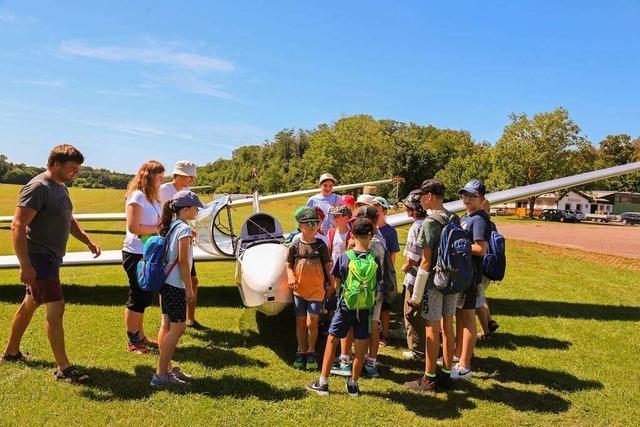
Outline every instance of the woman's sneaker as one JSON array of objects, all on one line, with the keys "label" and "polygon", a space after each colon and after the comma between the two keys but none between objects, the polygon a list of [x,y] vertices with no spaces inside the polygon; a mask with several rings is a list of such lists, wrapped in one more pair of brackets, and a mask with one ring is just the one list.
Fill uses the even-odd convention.
[{"label": "woman's sneaker", "polygon": [[313,382],[306,384],[306,389],[313,392],[317,393],[319,395],[324,396],[328,396],[329,394],[328,383],[321,385],[320,386],[319,379],[318,379]]},{"label": "woman's sneaker", "polygon": [[306,355],[306,370],[317,370],[318,368],[318,363],[316,357],[316,355],[311,353]]},{"label": "woman's sneaker", "polygon": [[306,355],[302,353],[297,353],[295,359],[293,363],[293,367],[297,369],[302,369],[305,367],[306,363]]},{"label": "woman's sneaker", "polygon": [[360,393],[359,387],[357,383],[349,379],[346,386],[348,395],[351,397],[358,397]]},{"label": "woman's sneaker", "polygon": [[189,384],[185,381],[181,380],[171,373],[166,373],[168,374],[160,375],[154,374],[151,379],[150,386],[158,388],[162,388],[172,386],[185,386]]},{"label": "woman's sneaker", "polygon": [[451,379],[453,380],[457,380],[470,379],[472,375],[472,373],[471,369],[462,367],[458,364],[454,365],[451,371]]},{"label": "woman's sneaker", "polygon": [[424,392],[437,392],[437,384],[435,379],[431,379],[425,375],[423,375],[416,380],[409,382],[405,382],[404,386],[410,389],[419,391]]},{"label": "woman's sneaker", "polygon": [[133,353],[136,354],[142,355],[143,354],[148,354],[150,351],[148,347],[146,346],[141,342],[129,342],[128,345],[128,351]]}]

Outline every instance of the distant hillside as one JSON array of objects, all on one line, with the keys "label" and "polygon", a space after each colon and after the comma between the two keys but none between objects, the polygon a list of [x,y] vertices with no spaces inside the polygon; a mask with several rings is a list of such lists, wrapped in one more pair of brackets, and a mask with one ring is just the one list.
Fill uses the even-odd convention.
[{"label": "distant hillside", "polygon": [[[100,168],[95,169],[88,166],[83,166],[77,178],[71,186],[85,188],[106,188],[125,189],[129,181],[132,179],[133,175],[120,173]],[[5,155],[0,154],[0,183],[15,184],[19,184],[24,185],[34,176],[44,171],[45,167],[28,166],[24,164],[17,164],[9,162]]]}]

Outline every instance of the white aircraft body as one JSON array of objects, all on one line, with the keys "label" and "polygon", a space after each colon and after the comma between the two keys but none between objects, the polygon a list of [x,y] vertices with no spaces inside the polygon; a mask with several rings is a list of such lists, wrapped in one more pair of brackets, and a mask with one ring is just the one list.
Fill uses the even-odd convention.
[{"label": "white aircraft body", "polygon": [[[278,221],[270,215],[259,212],[259,201],[270,201],[306,195],[316,194],[318,189],[258,197],[255,193],[253,199],[246,198],[233,200],[231,196],[224,196],[216,199],[199,212],[194,225],[197,235],[195,240],[194,257],[197,260],[237,259],[236,281],[244,305],[269,315],[276,315],[292,302],[292,294],[287,285],[285,257],[288,251],[282,243],[285,237]],[[485,195],[491,204],[505,203],[624,174],[640,171],[640,162],[628,164],[492,193]],[[75,253],[68,253],[63,260],[63,265],[121,264],[121,251],[104,251],[100,257],[95,260],[89,252]],[[235,236],[232,230],[230,207],[253,204],[255,213],[246,220],[239,236]],[[412,220],[405,212],[387,216],[386,221],[394,227],[409,224]],[[17,268],[19,265],[16,256],[0,256],[0,268]],[[362,183],[334,187],[336,191],[364,186],[388,183],[393,180],[383,180],[369,183]],[[445,209],[458,213],[465,210],[461,200],[445,203]]]}]

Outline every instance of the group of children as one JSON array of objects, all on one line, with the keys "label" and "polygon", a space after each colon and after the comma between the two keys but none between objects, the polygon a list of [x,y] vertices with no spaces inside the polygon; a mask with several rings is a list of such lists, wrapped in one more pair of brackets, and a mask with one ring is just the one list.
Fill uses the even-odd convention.
[{"label": "group of children", "polygon": [[[321,313],[328,314],[331,319],[319,378],[306,385],[307,389],[322,395],[329,395],[329,374],[349,377],[346,388],[350,396],[359,396],[358,379],[362,371],[371,377],[379,376],[376,360],[384,325],[385,311],[388,331],[388,309],[396,294],[396,273],[393,265],[399,248],[396,230],[385,222],[385,214],[390,207],[385,198],[364,194],[352,205],[353,198],[338,198],[335,205],[302,207],[294,213],[300,233],[290,246],[287,261],[288,280],[294,296],[298,349],[292,366],[313,371],[318,369],[316,346]],[[420,188],[411,192],[404,201],[406,212],[414,221],[409,231],[404,252],[403,312],[408,350],[403,353],[404,359],[425,361],[424,375],[404,385],[409,388],[429,392],[450,388],[452,380],[471,378],[471,360],[477,337],[476,310],[481,321],[486,339],[498,326],[492,319],[483,293],[488,282],[483,276],[482,260],[488,248],[492,224],[484,207],[485,186],[478,180],[471,181],[458,191],[467,212],[461,218],[444,208],[445,185],[438,180],[430,179],[423,182]],[[442,229],[450,222],[456,222],[466,233],[470,242],[473,278],[470,286],[461,293],[444,293],[434,285],[434,278]],[[325,230],[320,229],[330,214],[331,220]],[[331,184],[336,180],[326,174]]]}]

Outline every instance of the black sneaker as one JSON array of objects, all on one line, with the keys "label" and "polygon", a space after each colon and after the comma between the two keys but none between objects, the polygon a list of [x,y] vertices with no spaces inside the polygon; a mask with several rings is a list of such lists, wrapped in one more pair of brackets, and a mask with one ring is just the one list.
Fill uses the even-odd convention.
[{"label": "black sneaker", "polygon": [[187,327],[198,331],[209,329],[209,328],[201,324],[196,320],[192,321],[194,322],[188,323],[186,325]]},{"label": "black sneaker", "polygon": [[349,379],[346,386],[348,395],[351,397],[358,397],[360,393],[358,384],[357,383],[350,380]]},{"label": "black sneaker", "polygon": [[432,392],[432,393],[437,391],[437,386],[436,381],[429,378],[424,375],[413,381],[404,383],[404,386],[411,389],[423,392]]},{"label": "black sneaker", "polygon": [[446,373],[438,370],[436,380],[437,387],[441,389],[448,390],[452,388],[452,381],[450,373]]},{"label": "black sneaker", "polygon": [[328,396],[329,394],[328,384],[321,385],[319,384],[319,380],[314,380],[316,381],[306,384],[306,389],[314,392],[321,396]]}]

